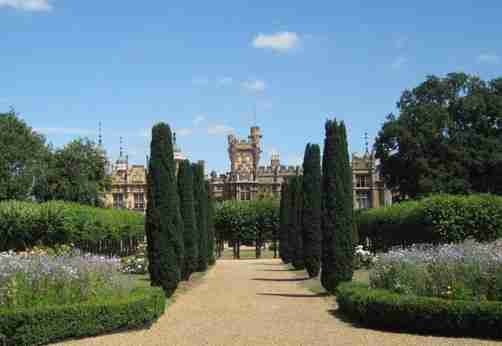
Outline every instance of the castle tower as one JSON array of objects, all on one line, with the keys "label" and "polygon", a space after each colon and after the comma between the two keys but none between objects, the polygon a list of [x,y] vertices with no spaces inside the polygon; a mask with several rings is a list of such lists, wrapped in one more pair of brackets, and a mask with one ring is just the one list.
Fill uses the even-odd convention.
[{"label": "castle tower", "polygon": [[241,180],[254,181],[257,175],[257,170],[261,153],[261,140],[262,136],[259,127],[251,127],[250,135],[247,140],[238,139],[233,135],[228,135],[228,150],[231,166],[231,174],[235,177]]}]

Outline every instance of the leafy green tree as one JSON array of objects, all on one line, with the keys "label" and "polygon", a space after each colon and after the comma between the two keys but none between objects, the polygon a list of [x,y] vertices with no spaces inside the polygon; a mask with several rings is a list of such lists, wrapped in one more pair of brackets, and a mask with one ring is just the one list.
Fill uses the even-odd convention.
[{"label": "leafy green tree", "polygon": [[350,166],[345,126],[343,122],[339,123],[335,120],[328,120],[325,125],[326,135],[324,146],[322,188],[322,261],[321,282],[325,289],[333,293],[340,282],[352,280],[353,272],[353,258],[354,254],[353,233],[353,210],[352,175]]},{"label": "leafy green tree", "polygon": [[152,132],[151,151],[149,169],[149,183],[148,192],[150,199],[147,205],[147,213],[146,230],[149,252],[154,251],[148,256],[151,260],[150,269],[152,284],[162,286],[167,296],[171,296],[177,288],[181,275],[181,268],[183,264],[184,247],[183,236],[183,221],[180,211],[176,179],[176,171],[173,151],[172,134],[168,124],[160,123],[153,127]]},{"label": "leafy green tree", "polygon": [[215,212],[212,198],[209,187],[209,182],[206,182],[205,185],[207,196],[207,225],[208,229],[207,236],[208,239],[207,242],[208,248],[207,246],[208,265],[214,265],[216,260],[215,259],[215,231],[214,216]]},{"label": "leafy green tree", "polygon": [[194,194],[193,173],[190,162],[187,159],[179,163],[178,176],[178,191],[180,198],[180,208],[184,223],[184,245],[185,253],[184,262],[182,270],[182,277],[184,280],[188,280],[191,274],[197,270],[198,266],[198,236],[197,223],[195,215]]},{"label": "leafy green tree", "polygon": [[283,181],[281,188],[280,215],[279,242],[279,255],[282,261],[287,264],[291,262],[290,245],[290,236],[289,217],[291,204],[287,181]]},{"label": "leafy green tree", "polygon": [[305,265],[307,271],[310,277],[315,277],[319,274],[321,257],[321,241],[322,237],[321,230],[321,174],[320,147],[316,144],[307,144],[303,166],[303,197],[302,220],[302,225]]},{"label": "leafy green tree", "polygon": [[415,198],[434,193],[446,193],[463,194],[475,192],[502,193],[502,78],[489,81],[484,81],[475,76],[471,76],[461,73],[452,73],[443,78],[430,76],[416,88],[404,91],[398,104],[399,115],[390,114],[379,133],[375,144],[376,156],[381,162],[381,171],[388,186],[399,193],[400,198]]},{"label": "leafy green tree", "polygon": [[297,175],[291,178],[289,182],[290,202],[290,211],[289,218],[290,226],[291,262],[294,268],[298,270],[305,268],[304,260],[303,243],[302,216],[302,204],[303,200],[302,187],[302,177]]},{"label": "leafy green tree", "polygon": [[45,169],[47,159],[50,154],[45,142],[45,137],[37,133],[22,120],[18,116],[13,109],[9,112],[0,114],[0,201],[11,199],[23,200],[33,195],[33,188],[37,184]]},{"label": "leafy green tree", "polygon": [[71,141],[62,148],[55,150],[48,161],[47,169],[43,175],[43,179],[39,179],[38,183],[35,186],[34,192],[38,200],[44,201],[53,200],[61,200],[96,206],[102,206],[103,202],[101,197],[103,192],[109,188],[111,183],[110,178],[105,174],[106,160],[104,151],[97,145],[88,139],[84,138]]},{"label": "leafy green tree", "polygon": [[208,227],[207,223],[208,219],[207,214],[207,193],[205,188],[204,175],[204,167],[200,164],[192,164],[192,169],[194,173],[194,192],[196,216],[198,233],[198,243],[199,249],[198,253],[199,257],[198,262],[198,271],[205,271],[208,267],[208,258],[207,254],[208,244]]}]

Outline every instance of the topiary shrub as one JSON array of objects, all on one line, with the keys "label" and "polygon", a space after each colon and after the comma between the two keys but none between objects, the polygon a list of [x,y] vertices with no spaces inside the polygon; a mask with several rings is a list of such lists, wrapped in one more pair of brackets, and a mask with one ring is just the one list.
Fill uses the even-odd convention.
[{"label": "topiary shrub", "polygon": [[502,301],[477,301],[455,300],[399,294],[380,289],[370,289],[367,285],[356,283],[342,283],[337,288],[336,297],[339,308],[341,312],[355,321],[367,326],[390,330],[451,336],[469,336],[502,339]]},{"label": "topiary shrub", "polygon": [[67,338],[93,336],[119,330],[139,328],[154,322],[165,312],[165,296],[163,290],[159,288],[147,288],[138,288],[126,297],[118,298],[111,298],[78,304],[58,306],[43,306],[35,308],[8,310],[0,310],[0,335],[4,334],[7,345],[40,345]]}]

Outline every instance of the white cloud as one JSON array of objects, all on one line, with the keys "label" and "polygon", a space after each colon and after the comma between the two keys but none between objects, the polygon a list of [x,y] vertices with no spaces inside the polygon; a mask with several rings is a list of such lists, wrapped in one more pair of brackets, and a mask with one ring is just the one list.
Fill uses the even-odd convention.
[{"label": "white cloud", "polygon": [[217,84],[221,86],[225,86],[230,85],[233,83],[233,78],[231,77],[221,77],[217,80]]},{"label": "white cloud", "polygon": [[300,38],[298,34],[294,32],[278,32],[270,35],[264,34],[259,34],[253,39],[252,46],[255,48],[259,48],[270,49],[283,52],[297,47],[300,42]]},{"label": "white cloud", "polygon": [[201,115],[199,115],[195,117],[193,121],[193,124],[196,126],[200,125],[201,123],[205,121],[205,116]]},{"label": "white cloud", "polygon": [[41,133],[48,135],[94,135],[98,132],[95,130],[93,130],[81,128],[65,128],[51,127],[49,128],[35,128],[35,131]]},{"label": "white cloud", "polygon": [[208,127],[207,132],[210,135],[224,135],[229,134],[234,132],[234,129],[231,127],[224,125],[215,125]]},{"label": "white cloud", "polygon": [[391,65],[392,68],[396,70],[398,70],[404,67],[408,60],[406,57],[400,56],[396,58],[395,58]]},{"label": "white cloud", "polygon": [[193,129],[189,128],[179,128],[181,129],[177,129],[173,132],[175,132],[177,136],[183,137],[191,135],[193,133]]},{"label": "white cloud", "polygon": [[264,81],[262,80],[249,80],[241,83],[242,87],[247,90],[250,91],[258,93],[264,92],[266,87],[266,85]]},{"label": "white cloud", "polygon": [[21,10],[30,11],[37,11],[39,12],[52,10],[52,6],[48,0],[0,0],[0,7],[8,7]]},{"label": "white cloud", "polygon": [[483,53],[485,54],[480,54],[477,58],[477,62],[480,63],[495,64],[499,64],[502,60],[500,56],[496,54],[490,53]]}]

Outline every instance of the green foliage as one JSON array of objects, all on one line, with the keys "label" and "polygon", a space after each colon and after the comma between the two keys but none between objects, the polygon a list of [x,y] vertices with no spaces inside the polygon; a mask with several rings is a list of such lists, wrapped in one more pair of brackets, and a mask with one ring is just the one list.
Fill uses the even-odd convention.
[{"label": "green foliage", "polygon": [[281,189],[280,211],[279,244],[279,255],[282,261],[287,264],[291,262],[290,243],[290,230],[289,225],[290,203],[290,196],[287,181],[283,181]]},{"label": "green foliage", "polygon": [[198,236],[197,223],[195,214],[194,191],[194,183],[193,174],[190,162],[187,159],[179,163],[178,174],[178,191],[180,198],[180,206],[181,212],[184,222],[184,243],[185,253],[184,262],[182,270],[182,276],[184,280],[188,280],[191,274],[198,270]]},{"label": "green foliage", "polygon": [[204,167],[200,164],[192,164],[192,168],[194,176],[194,190],[195,208],[198,233],[198,271],[205,271],[208,267],[208,258],[207,254],[208,244],[208,206],[207,193],[204,178]]},{"label": "green foliage", "polygon": [[388,207],[368,210],[360,213],[357,219],[361,240],[370,238],[373,251],[384,251],[393,246],[407,246],[418,243],[443,243],[460,242],[470,237],[480,241],[491,241],[502,238],[502,197],[486,194],[465,196],[455,195],[437,195],[417,201],[406,201]]},{"label": "green foliage", "polygon": [[215,209],[215,227],[223,238],[228,241],[233,241],[239,239],[241,243],[249,245],[256,241],[258,232],[262,232],[261,238],[265,241],[272,240],[279,227],[279,207],[277,201],[264,199],[266,200],[246,201],[225,201],[217,205]]},{"label": "green foliage", "polygon": [[111,332],[116,330],[133,329],[145,326],[153,322],[163,314],[165,309],[165,297],[163,291],[158,288],[137,288],[127,296],[114,298],[99,298],[94,301],[76,304],[9,310],[0,310],[0,334],[5,334],[8,345],[38,345],[45,344],[66,338],[92,336]]},{"label": "green foliage", "polygon": [[298,270],[305,268],[304,257],[303,240],[302,217],[303,194],[302,189],[302,176],[294,176],[289,179],[288,185],[290,197],[289,219],[290,236],[289,241],[291,253],[291,262],[294,268]]},{"label": "green foliage", "polygon": [[354,283],[343,283],[337,287],[336,297],[340,311],[359,323],[373,327],[401,331],[452,336],[473,336],[487,338],[502,338],[502,302],[497,301],[483,302],[460,300],[450,300],[438,298],[421,297],[412,295],[403,295],[380,289],[370,289],[367,285]]},{"label": "green foliage", "polygon": [[181,277],[181,270],[183,263],[184,250],[183,231],[183,220],[180,212],[178,191],[177,186],[171,130],[167,124],[159,123],[152,128],[152,136],[148,186],[148,194],[150,198],[147,205],[147,215],[146,230],[149,253],[149,266],[152,284],[162,286],[167,296],[171,296],[177,287]]},{"label": "green foliage", "polygon": [[303,197],[302,220],[302,228],[304,248],[305,266],[310,277],[315,277],[319,274],[321,257],[321,240],[322,236],[321,231],[321,173],[320,150],[319,145],[313,144],[307,144],[303,166]]},{"label": "green foliage", "polygon": [[101,194],[110,187],[111,181],[105,172],[106,160],[105,153],[98,145],[87,139],[77,139],[67,144],[61,149],[55,150],[47,159],[47,167],[34,186],[34,194],[38,201],[61,200],[96,206],[103,205],[102,201]]},{"label": "green foliage", "polygon": [[321,281],[326,290],[333,293],[338,283],[352,280],[354,262],[353,225],[353,211],[352,174],[349,159],[345,125],[341,122],[328,120],[326,124],[326,134],[323,161],[322,202],[322,213],[323,247]]},{"label": "green foliage", "polygon": [[16,113],[13,110],[7,113],[0,113],[0,201],[12,199],[23,200],[27,199],[32,193],[33,184],[38,182],[39,178],[44,170],[46,160],[49,154],[49,150],[45,143],[45,138],[41,135],[35,132],[23,121],[19,119]]},{"label": "green foliage", "polygon": [[209,182],[206,182],[206,186],[207,198],[208,199],[207,204],[208,209],[207,210],[207,225],[208,229],[207,236],[208,240],[207,245],[208,245],[207,249],[208,263],[210,265],[214,265],[216,261],[215,256],[215,228],[214,219],[215,213],[214,204],[211,195],[209,187]]},{"label": "green foliage", "polygon": [[404,91],[398,104],[399,116],[390,115],[378,135],[375,146],[377,158],[381,160],[381,171],[389,187],[398,191],[402,198],[414,198],[434,193],[466,194],[476,192],[502,194],[502,96],[502,79],[487,81],[461,73],[452,73],[443,78],[429,76],[426,81],[413,89]]},{"label": "green foliage", "polygon": [[44,203],[37,203],[14,201],[0,202],[0,252],[12,249],[23,250],[38,245],[52,246],[58,244],[79,244],[83,242],[93,243],[103,240],[117,240],[134,238],[142,239],[144,235],[144,216],[140,213],[132,211],[98,208],[71,203],[55,201]]}]

